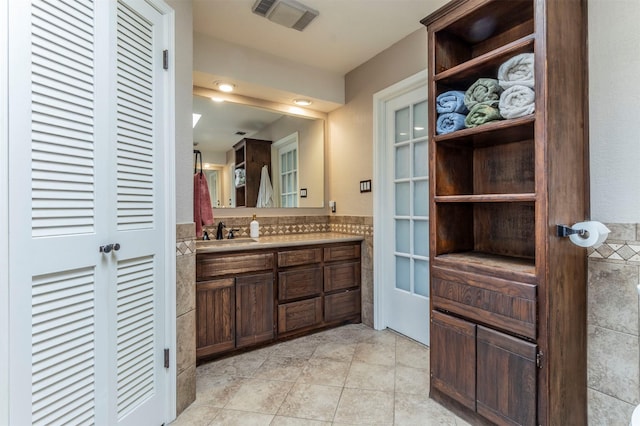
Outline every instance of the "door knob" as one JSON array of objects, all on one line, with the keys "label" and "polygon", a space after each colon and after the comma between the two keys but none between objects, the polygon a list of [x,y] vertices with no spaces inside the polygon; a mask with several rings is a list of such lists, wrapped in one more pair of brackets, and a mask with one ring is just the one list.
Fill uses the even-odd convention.
[{"label": "door knob", "polygon": [[118,251],[120,248],[120,244],[118,243],[115,243],[111,244],[103,245],[99,247],[99,251],[102,253],[108,254],[109,253],[113,250],[114,251]]}]

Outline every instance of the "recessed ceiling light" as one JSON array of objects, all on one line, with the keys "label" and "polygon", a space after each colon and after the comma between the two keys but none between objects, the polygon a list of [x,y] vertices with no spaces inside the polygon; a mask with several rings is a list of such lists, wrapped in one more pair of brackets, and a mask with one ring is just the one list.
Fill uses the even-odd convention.
[{"label": "recessed ceiling light", "polygon": [[299,106],[308,106],[312,104],[312,101],[307,99],[294,99],[293,103]]},{"label": "recessed ceiling light", "polygon": [[235,85],[230,83],[222,82],[216,82],[216,84],[219,90],[220,90],[223,92],[231,92],[235,89]]},{"label": "recessed ceiling light", "polygon": [[193,127],[194,129],[196,125],[201,117],[201,114],[199,114],[193,113]]}]

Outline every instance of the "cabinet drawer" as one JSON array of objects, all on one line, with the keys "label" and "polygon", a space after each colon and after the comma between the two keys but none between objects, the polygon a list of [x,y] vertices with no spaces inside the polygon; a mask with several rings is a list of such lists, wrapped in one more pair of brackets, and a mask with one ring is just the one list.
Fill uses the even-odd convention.
[{"label": "cabinet drawer", "polygon": [[283,251],[278,252],[278,267],[285,267],[308,264],[319,263],[322,259],[322,253],[320,248],[313,249],[306,249]]},{"label": "cabinet drawer", "polygon": [[360,277],[361,267],[360,262],[350,262],[348,263],[335,264],[324,267],[324,290],[327,292],[360,286]]},{"label": "cabinet drawer", "polygon": [[329,261],[344,260],[351,259],[360,258],[360,252],[361,248],[360,243],[356,244],[353,244],[341,246],[329,247],[324,248],[324,261]]},{"label": "cabinet drawer", "polygon": [[322,301],[320,296],[312,299],[278,305],[278,333],[284,333],[303,328],[319,324],[322,322]]},{"label": "cabinet drawer", "polygon": [[255,254],[247,253],[242,254],[226,255],[217,256],[213,255],[203,255],[197,256],[196,269],[197,280],[199,281],[214,277],[233,274],[239,274],[273,269],[274,265],[274,257],[273,253],[259,253]]},{"label": "cabinet drawer", "polygon": [[535,339],[536,335],[536,286],[475,274],[434,267],[432,273],[431,294],[434,307],[452,312],[481,323],[489,325]]},{"label": "cabinet drawer", "polygon": [[323,281],[322,278],[322,268],[319,265],[318,267],[279,272],[278,277],[278,297],[279,301],[284,301],[293,299],[318,295],[322,292]]},{"label": "cabinet drawer", "polygon": [[359,315],[361,311],[361,302],[360,289],[356,290],[348,291],[325,296],[324,308],[325,316],[325,322],[331,322],[355,315]]}]

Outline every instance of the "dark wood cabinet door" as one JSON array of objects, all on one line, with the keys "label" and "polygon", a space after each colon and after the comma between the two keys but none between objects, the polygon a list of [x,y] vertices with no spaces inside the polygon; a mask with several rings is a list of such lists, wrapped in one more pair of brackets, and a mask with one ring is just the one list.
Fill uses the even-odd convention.
[{"label": "dark wood cabinet door", "polygon": [[316,326],[322,322],[322,297],[317,297],[310,299],[278,305],[278,333],[284,334],[299,329]]},{"label": "dark wood cabinet door", "polygon": [[352,262],[333,264],[324,267],[324,291],[328,292],[360,286],[361,276],[361,265],[359,261],[357,262]]},{"label": "dark wood cabinet door", "polygon": [[476,403],[476,325],[458,318],[435,311],[431,311],[431,318],[431,376],[431,386],[471,409],[475,411]]},{"label": "dark wood cabinet door", "polygon": [[328,323],[359,315],[361,312],[361,293],[359,289],[326,295],[324,298],[324,319],[326,323]]},{"label": "dark wood cabinet door", "polygon": [[299,298],[316,296],[322,294],[323,284],[323,271],[321,265],[310,268],[280,271],[278,274],[278,300],[282,302]]},{"label": "dark wood cabinet door", "polygon": [[274,281],[273,272],[253,275],[236,277],[236,348],[238,348],[274,339],[274,295],[273,291]]},{"label": "dark wood cabinet door", "polygon": [[525,341],[478,325],[477,330],[477,412],[488,419],[497,424],[520,425],[536,425],[537,393],[536,380],[537,372],[536,361],[537,345]]},{"label": "dark wood cabinet door", "polygon": [[201,357],[233,349],[235,345],[235,280],[231,278],[198,283],[196,288],[196,357]]}]

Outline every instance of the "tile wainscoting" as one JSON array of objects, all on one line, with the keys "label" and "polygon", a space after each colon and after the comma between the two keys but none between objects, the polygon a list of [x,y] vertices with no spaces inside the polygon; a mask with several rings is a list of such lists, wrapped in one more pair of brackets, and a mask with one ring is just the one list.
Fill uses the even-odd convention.
[{"label": "tile wainscoting", "polygon": [[188,407],[196,399],[196,334],[195,321],[196,317],[195,306],[196,302],[195,285],[195,223],[186,223],[176,225],[176,336],[177,340],[176,351],[177,394],[176,409],[177,416]]},{"label": "tile wainscoting", "polygon": [[605,224],[612,230],[605,244],[596,249],[588,249],[588,302],[587,325],[588,329],[587,346],[587,360],[588,412],[590,425],[628,425],[634,408],[640,401],[640,379],[639,308],[638,295],[636,287],[640,282],[640,224]]}]

